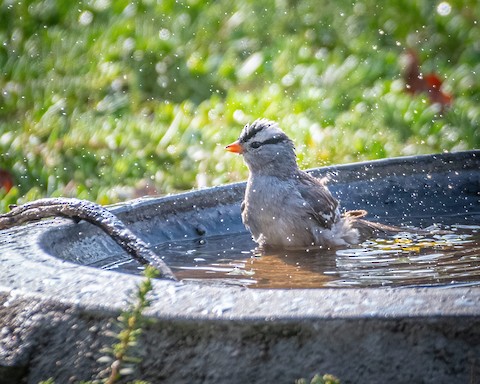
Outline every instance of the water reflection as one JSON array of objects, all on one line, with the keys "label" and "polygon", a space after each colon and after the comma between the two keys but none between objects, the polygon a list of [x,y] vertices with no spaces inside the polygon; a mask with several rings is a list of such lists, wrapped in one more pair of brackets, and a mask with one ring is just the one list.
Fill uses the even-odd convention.
[{"label": "water reflection", "polygon": [[[471,285],[480,285],[480,225],[456,225],[442,228],[451,232],[432,235],[404,233],[391,237],[369,240],[356,247],[333,250],[323,249],[254,253],[255,245],[247,233],[214,237],[193,241],[180,241],[156,246],[155,250],[172,268],[179,279],[212,284],[230,284],[246,286],[253,288],[312,288],[345,287],[412,286],[424,286],[443,285],[448,286]],[[141,267],[132,261],[122,263],[114,262],[106,269],[115,269],[122,272],[137,273]]]}]

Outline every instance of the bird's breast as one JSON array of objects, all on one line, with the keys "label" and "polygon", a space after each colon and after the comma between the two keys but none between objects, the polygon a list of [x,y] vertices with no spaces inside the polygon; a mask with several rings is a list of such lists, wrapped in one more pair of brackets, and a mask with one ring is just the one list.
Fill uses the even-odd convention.
[{"label": "bird's breast", "polygon": [[251,232],[255,240],[262,239],[269,244],[276,244],[286,246],[292,245],[292,243],[308,244],[312,243],[311,220],[308,220],[308,216],[298,197],[298,191],[295,190],[290,183],[285,183],[278,179],[276,180],[270,180],[267,184],[264,179],[259,182],[251,181],[248,183],[245,195],[245,207],[242,214],[242,220]]}]

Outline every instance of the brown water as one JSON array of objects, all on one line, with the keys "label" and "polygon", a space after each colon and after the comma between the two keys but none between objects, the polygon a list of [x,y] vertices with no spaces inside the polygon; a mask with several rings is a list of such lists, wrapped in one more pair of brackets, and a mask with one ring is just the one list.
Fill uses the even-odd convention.
[{"label": "brown water", "polygon": [[[403,233],[395,236],[370,240],[358,246],[333,250],[284,251],[275,253],[257,254],[249,234],[245,233],[214,237],[199,240],[177,241],[155,247],[155,252],[161,255],[179,279],[214,284],[240,285],[252,288],[316,288],[341,287],[420,286],[480,286],[480,225],[453,225],[441,228],[451,232],[447,234],[417,234]],[[111,264],[105,268],[131,273],[140,273],[141,267],[133,261],[124,261]]]}]

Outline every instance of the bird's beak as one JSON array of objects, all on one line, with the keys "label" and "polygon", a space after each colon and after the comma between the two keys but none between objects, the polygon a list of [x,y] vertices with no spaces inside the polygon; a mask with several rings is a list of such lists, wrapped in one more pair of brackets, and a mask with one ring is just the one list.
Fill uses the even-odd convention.
[{"label": "bird's beak", "polygon": [[225,147],[226,150],[235,153],[241,154],[245,151],[243,151],[243,147],[241,145],[238,141],[236,141],[230,144]]}]

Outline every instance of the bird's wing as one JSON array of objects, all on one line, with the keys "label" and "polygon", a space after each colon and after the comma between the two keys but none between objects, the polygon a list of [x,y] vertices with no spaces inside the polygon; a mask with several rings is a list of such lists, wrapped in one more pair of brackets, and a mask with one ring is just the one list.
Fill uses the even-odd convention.
[{"label": "bird's wing", "polygon": [[310,207],[311,212],[310,213],[313,218],[318,221],[319,225],[327,228],[331,228],[333,224],[337,219],[338,213],[338,202],[332,195],[326,186],[324,181],[316,178],[302,171],[298,175],[299,186],[298,189],[307,206]]}]

